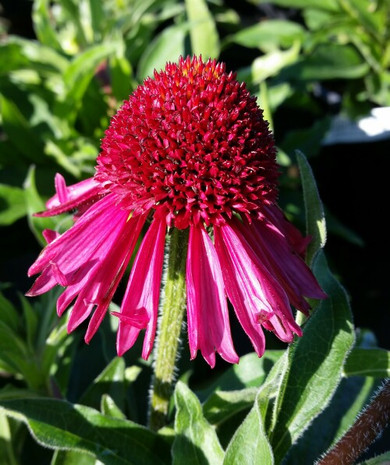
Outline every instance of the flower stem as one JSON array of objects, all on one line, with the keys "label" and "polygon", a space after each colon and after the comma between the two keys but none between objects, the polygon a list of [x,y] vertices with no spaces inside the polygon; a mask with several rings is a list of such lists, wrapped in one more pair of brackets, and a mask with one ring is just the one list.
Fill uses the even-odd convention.
[{"label": "flower stem", "polygon": [[180,338],[186,303],[185,280],[185,274],[188,238],[188,230],[180,230],[175,228],[172,232],[169,247],[168,265],[162,313],[159,322],[159,331],[155,354],[154,376],[152,384],[152,389],[150,405],[149,427],[156,431],[166,424],[170,398],[172,393],[175,374],[175,368],[179,346]]},{"label": "flower stem", "polygon": [[368,447],[382,432],[390,421],[390,378],[384,382],[382,387],[365,409],[358,417],[356,421],[346,433],[323,457],[320,461],[316,462],[316,465],[351,465],[355,463],[358,458]]}]

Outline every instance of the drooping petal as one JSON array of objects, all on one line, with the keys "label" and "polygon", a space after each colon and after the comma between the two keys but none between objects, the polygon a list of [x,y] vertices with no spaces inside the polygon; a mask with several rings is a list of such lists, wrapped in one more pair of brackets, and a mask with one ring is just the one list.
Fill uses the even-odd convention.
[{"label": "drooping petal", "polygon": [[235,351],[231,337],[228,311],[221,268],[218,257],[213,244],[208,234],[201,225],[190,227],[186,272],[187,302],[187,314],[188,334],[191,358],[195,358],[198,348],[212,369],[215,365],[215,350],[226,360],[231,363],[237,363],[239,359]]},{"label": "drooping petal", "polygon": [[[128,285],[122,303],[120,313],[116,314],[119,318],[119,325],[117,337],[117,351],[119,356],[125,353],[134,343],[138,336],[142,328],[146,327],[146,331],[143,345],[142,356],[145,360],[148,358],[152,349],[155,336],[157,321],[160,290],[164,253],[166,225],[165,219],[159,217],[155,217],[146,234],[142,242],[134,262],[129,279]],[[140,322],[144,324],[133,324],[134,320]]]},{"label": "drooping petal", "polygon": [[63,176],[57,173],[55,177],[55,182],[56,194],[47,201],[46,206],[48,210],[34,214],[36,216],[45,217],[52,216],[67,212],[84,204],[97,200],[99,196],[99,192],[101,191],[101,186],[93,177],[67,187]]},{"label": "drooping petal", "polygon": [[311,236],[303,237],[301,233],[291,222],[287,220],[280,208],[274,204],[269,206],[265,205],[262,210],[265,216],[284,236],[287,240],[292,249],[298,253],[303,259],[305,254],[308,243],[311,241]]},{"label": "drooping petal", "polygon": [[283,289],[262,264],[257,260],[256,256],[246,240],[234,224],[214,227],[215,243],[218,256],[221,262],[226,291],[229,298],[232,303],[242,327],[249,337],[259,357],[264,353],[265,345],[264,335],[259,324],[275,332],[280,339],[290,343],[293,339],[293,332],[300,335],[301,331],[294,321],[287,297]]},{"label": "drooping petal", "polygon": [[[68,332],[72,331],[94,311],[88,326],[84,341],[88,343],[98,328],[104,316],[131,257],[135,245],[145,220],[145,216],[131,217],[128,221],[124,220],[120,226],[113,233],[113,238],[105,244],[105,249],[102,253],[96,265],[88,274],[83,277],[83,286],[78,295],[68,323]],[[80,284],[76,283],[76,290],[80,288]],[[69,292],[74,294],[74,290]]]},{"label": "drooping petal", "polygon": [[238,227],[259,259],[284,289],[289,298],[290,304],[306,313],[310,308],[308,303],[303,297],[320,298],[325,298],[326,294],[322,291],[311,271],[299,254],[293,248],[283,233],[265,217],[261,219],[254,219],[250,224],[237,222]]},{"label": "drooping petal", "polygon": [[[94,311],[85,338],[87,343],[96,331],[106,311],[114,293],[130,259],[136,242],[148,213],[137,217],[129,216],[129,212],[119,207],[114,196],[108,195],[93,205],[72,228],[62,235],[55,238],[50,242],[30,269],[30,273],[42,272],[27,295],[37,295],[48,290],[57,284],[64,286],[65,290],[59,298],[57,304],[57,313],[62,314],[71,303],[76,298],[68,324],[68,331],[72,331]],[[52,234],[47,237],[52,240]]]},{"label": "drooping petal", "polygon": [[43,230],[42,234],[47,243],[49,243],[55,240],[60,234],[59,232],[52,230],[46,229],[44,230]]},{"label": "drooping petal", "polygon": [[53,240],[46,246],[28,272],[29,276],[42,272],[42,274],[37,280],[27,295],[34,296],[46,292],[58,283],[56,276],[51,269],[54,263],[67,281],[60,284],[67,285],[79,279],[78,274],[87,272],[98,258],[93,253],[104,247],[105,241],[115,227],[125,221],[129,213],[120,209],[115,205],[115,200],[110,194],[95,204],[67,231]]}]

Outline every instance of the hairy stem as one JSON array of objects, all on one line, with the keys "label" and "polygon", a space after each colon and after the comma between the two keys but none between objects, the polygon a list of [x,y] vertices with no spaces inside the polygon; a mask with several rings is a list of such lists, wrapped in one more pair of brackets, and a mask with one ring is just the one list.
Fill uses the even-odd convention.
[{"label": "hairy stem", "polygon": [[317,465],[350,465],[354,464],[356,460],[383,431],[390,420],[390,379],[387,379],[381,388],[368,405],[358,417],[356,421],[346,433],[325,455],[321,460],[317,462]]},{"label": "hairy stem", "polygon": [[182,230],[174,229],[170,240],[167,275],[161,316],[159,322],[159,333],[155,353],[155,362],[150,405],[149,427],[156,431],[166,424],[170,398],[172,393],[175,374],[175,368],[179,346],[180,338],[186,303],[185,282],[185,274],[188,239],[188,230]]}]

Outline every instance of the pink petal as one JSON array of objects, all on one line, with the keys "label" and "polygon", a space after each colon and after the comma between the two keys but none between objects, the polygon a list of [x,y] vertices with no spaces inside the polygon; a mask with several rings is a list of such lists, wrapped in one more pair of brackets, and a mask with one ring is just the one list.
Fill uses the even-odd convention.
[{"label": "pink petal", "polygon": [[137,217],[133,217],[123,223],[123,227],[117,232],[116,236],[109,245],[106,245],[104,254],[99,261],[97,266],[89,273],[88,280],[80,293],[72,310],[71,316],[68,323],[68,330],[71,331],[87,318],[93,309],[95,308],[94,312],[89,323],[85,337],[85,341],[88,343],[96,332],[104,316],[121,279],[129,262],[138,238],[146,218],[146,215]]},{"label": "pink petal", "polygon": [[[46,292],[57,284],[64,286],[69,286],[77,283],[96,266],[104,251],[115,237],[115,231],[125,223],[129,214],[112,203],[107,211],[102,208],[99,216],[93,216],[88,220],[87,215],[83,216],[80,221],[64,234],[48,244],[29,271],[38,272],[43,268],[41,275],[26,295],[33,296]],[[80,235],[74,235],[74,230],[78,231]]]},{"label": "pink petal", "polygon": [[187,298],[187,313],[188,333],[191,358],[195,358],[198,348],[212,369],[215,365],[215,350],[226,360],[231,363],[238,363],[239,359],[234,349],[231,337],[227,304],[224,289],[223,279],[219,260],[213,244],[208,234],[202,226],[191,226],[190,230],[186,274]]},{"label": "pink petal", "polygon": [[[142,356],[145,360],[148,358],[152,349],[155,336],[157,322],[159,299],[164,253],[166,225],[165,219],[155,217],[146,234],[142,242],[134,262],[120,312],[119,319],[120,319],[117,337],[117,349],[118,355],[122,355],[133,345],[141,330],[140,326],[146,327],[146,331],[143,345]],[[144,326],[131,324],[132,319],[136,319],[144,321]],[[144,320],[146,311],[148,321]]]},{"label": "pink petal", "polygon": [[[56,261],[64,274],[73,266],[78,263],[85,263],[85,259],[90,255],[90,249],[95,247],[95,243],[107,230],[107,225],[113,221],[112,214],[116,210],[119,216],[125,217],[129,214],[115,206],[115,198],[111,193],[94,204],[71,228],[48,244],[43,250],[35,262],[28,271],[29,276],[39,273],[52,262]],[[121,221],[121,217],[116,219]]]},{"label": "pink petal", "polygon": [[47,229],[43,231],[42,234],[47,243],[53,242],[57,237],[61,234],[56,231]]},{"label": "pink petal", "polygon": [[244,330],[248,335],[259,357],[264,353],[265,345],[264,335],[260,328],[260,324],[276,333],[279,338],[286,342],[291,342],[293,338],[293,332],[300,335],[301,331],[294,321],[287,297],[284,291],[278,283],[259,260],[240,231],[234,224],[218,227],[214,227],[216,249],[221,262],[226,290],[236,312],[238,318]]},{"label": "pink petal", "polygon": [[56,194],[46,202],[47,211],[36,213],[35,216],[46,217],[60,214],[71,210],[78,207],[80,205],[97,200],[99,196],[99,192],[102,190],[101,186],[94,178],[90,178],[75,184],[68,187],[66,185],[63,176],[57,173],[55,177],[55,182]]},{"label": "pink petal", "polygon": [[305,312],[311,307],[303,297],[322,298],[327,296],[321,289],[311,271],[298,253],[296,253],[285,236],[277,227],[265,218],[253,220],[251,224],[245,223],[237,223],[240,230],[259,259],[284,289],[287,294],[292,305]]},{"label": "pink petal", "polygon": [[311,241],[311,236],[303,237],[300,231],[289,221],[286,218],[282,211],[275,205],[271,205],[269,206],[264,206],[263,210],[266,217],[282,234],[287,240],[292,248],[303,258],[305,254],[308,243]]}]

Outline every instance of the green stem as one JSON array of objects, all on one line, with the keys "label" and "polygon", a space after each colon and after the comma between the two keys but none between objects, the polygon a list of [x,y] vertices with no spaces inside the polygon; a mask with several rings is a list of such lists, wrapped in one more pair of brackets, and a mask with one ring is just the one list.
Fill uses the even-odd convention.
[{"label": "green stem", "polygon": [[170,399],[173,389],[174,378],[181,331],[186,306],[185,275],[188,239],[188,230],[173,229],[169,247],[168,265],[162,311],[159,322],[158,338],[155,351],[155,361],[150,408],[149,427],[156,431],[166,424]]}]

